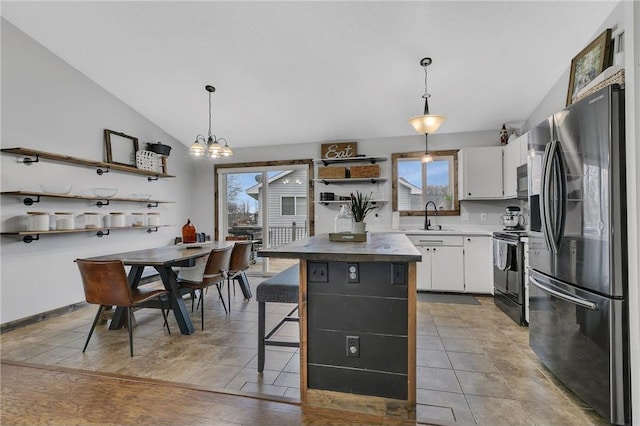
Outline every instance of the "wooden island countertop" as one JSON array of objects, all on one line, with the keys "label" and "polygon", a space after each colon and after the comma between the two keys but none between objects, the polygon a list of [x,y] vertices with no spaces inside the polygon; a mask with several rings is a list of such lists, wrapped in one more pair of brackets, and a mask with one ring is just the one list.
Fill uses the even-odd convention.
[{"label": "wooden island countertop", "polygon": [[311,260],[373,261],[404,262],[414,262],[421,261],[421,254],[404,234],[394,233],[373,233],[368,235],[368,240],[364,242],[337,242],[329,241],[329,234],[323,234],[296,241],[278,247],[259,250],[258,255],[262,257],[287,258],[294,258]]},{"label": "wooden island countertop", "polygon": [[401,421],[415,421],[416,399],[416,264],[423,257],[406,235],[398,233],[370,233],[366,242],[330,242],[328,234],[322,234],[276,247],[260,250],[257,255],[264,257],[299,259],[299,285],[298,300],[300,332],[300,395],[303,408],[338,408],[342,410],[367,413]]}]

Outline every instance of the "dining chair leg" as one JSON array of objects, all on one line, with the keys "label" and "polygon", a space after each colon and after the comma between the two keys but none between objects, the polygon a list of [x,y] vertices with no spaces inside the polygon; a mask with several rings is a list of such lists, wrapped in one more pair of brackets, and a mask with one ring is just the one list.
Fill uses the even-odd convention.
[{"label": "dining chair leg", "polygon": [[128,332],[129,337],[130,353],[131,357],[133,357],[133,351],[132,330],[132,307],[130,306],[128,307],[127,308],[127,312]]},{"label": "dining chair leg", "polygon": [[201,330],[204,330],[204,291],[201,290],[200,300],[201,302],[201,309],[200,307],[201,313]]},{"label": "dining chair leg", "polygon": [[194,309],[195,291],[196,290],[191,290],[190,295],[191,293],[191,311],[193,314]]},{"label": "dining chair leg", "polygon": [[104,305],[100,305],[98,309],[98,311],[92,325],[86,341],[82,352],[84,353],[85,352],[96,325],[101,316],[102,312],[103,311],[105,307]]},{"label": "dining chair leg", "polygon": [[222,295],[221,288],[222,283],[217,283],[216,285],[217,291],[218,289],[219,296],[226,314],[228,313],[227,308]]},{"label": "dining chair leg", "polygon": [[227,281],[227,285],[228,301],[227,299],[228,305],[228,309],[230,315],[231,308],[230,295],[230,287],[231,283],[228,277]]}]

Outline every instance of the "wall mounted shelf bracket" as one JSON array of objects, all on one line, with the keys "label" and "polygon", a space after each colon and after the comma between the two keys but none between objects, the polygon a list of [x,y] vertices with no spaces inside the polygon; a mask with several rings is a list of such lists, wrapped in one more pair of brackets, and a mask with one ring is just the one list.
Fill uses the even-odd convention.
[{"label": "wall mounted shelf bracket", "polygon": [[39,234],[34,234],[36,235],[25,235],[23,238],[23,242],[26,243],[30,243],[33,241],[39,240]]},{"label": "wall mounted shelf bracket", "polygon": [[39,155],[36,154],[35,157],[35,161],[33,158],[27,157],[23,158],[22,162],[27,165],[31,165],[30,164],[39,162]]},{"label": "wall mounted shelf bracket", "polygon": [[34,199],[30,197],[26,197],[23,201],[24,205],[26,206],[30,206],[34,204],[35,203],[39,203],[40,201],[40,196],[36,196],[35,201]]}]

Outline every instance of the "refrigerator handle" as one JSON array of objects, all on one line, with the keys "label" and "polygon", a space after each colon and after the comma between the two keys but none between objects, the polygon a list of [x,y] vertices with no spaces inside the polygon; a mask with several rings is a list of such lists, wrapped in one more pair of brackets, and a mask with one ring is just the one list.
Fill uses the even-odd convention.
[{"label": "refrigerator handle", "polygon": [[555,215],[551,208],[551,187],[554,183],[554,173],[553,162],[557,141],[554,140],[545,147],[544,154],[542,161],[543,166],[542,175],[542,223],[544,230],[545,240],[547,243],[547,248],[553,253],[558,253],[558,246],[556,242],[555,227],[552,215]]},{"label": "refrigerator handle", "polygon": [[568,302],[594,311],[598,310],[598,305],[593,302],[553,289],[543,284],[534,277],[530,276],[529,279],[532,284],[544,291],[560,299]]},{"label": "refrigerator handle", "polygon": [[549,221],[549,213],[551,208],[550,197],[551,166],[550,165],[552,146],[553,142],[546,144],[542,162],[542,168],[541,195],[542,203],[540,204],[541,214],[541,223],[543,230],[543,234],[545,238],[545,242],[548,250],[553,251],[550,235],[551,237],[551,231]]},{"label": "refrigerator handle", "polygon": [[557,187],[556,210],[556,214],[554,226],[554,236],[556,251],[557,252],[564,236],[564,231],[566,219],[567,188],[566,177],[566,168],[561,148],[560,141],[555,141],[554,151],[553,154],[554,160],[555,178]]}]

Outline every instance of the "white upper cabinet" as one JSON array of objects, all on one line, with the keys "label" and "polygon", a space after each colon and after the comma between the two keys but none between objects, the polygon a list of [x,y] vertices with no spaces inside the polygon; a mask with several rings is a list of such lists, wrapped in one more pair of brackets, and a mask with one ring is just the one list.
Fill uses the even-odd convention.
[{"label": "white upper cabinet", "polygon": [[488,199],[503,199],[503,146],[493,146],[491,147],[467,147],[460,149],[458,154],[459,168],[459,176],[458,180],[459,188],[459,200],[465,200]]},{"label": "white upper cabinet", "polygon": [[504,198],[516,198],[517,194],[517,167],[523,164],[526,164],[527,146],[527,138],[525,134],[512,141],[503,148],[504,152],[504,168],[503,172],[504,192]]}]

